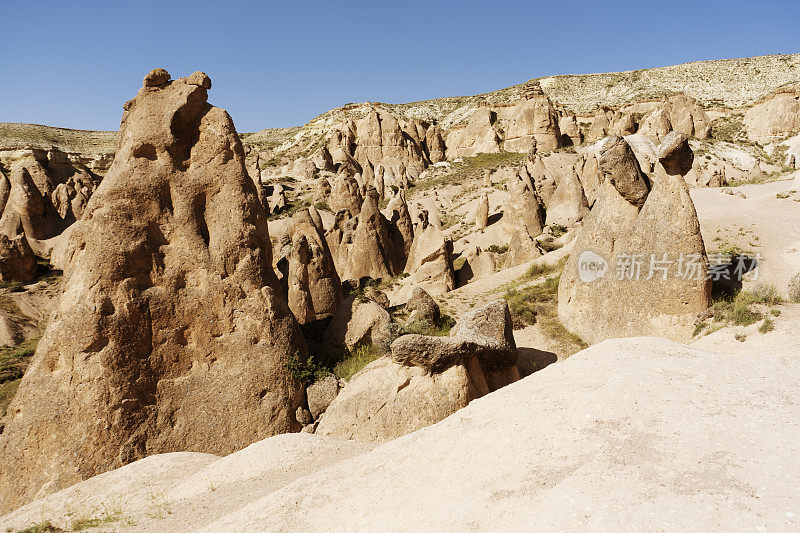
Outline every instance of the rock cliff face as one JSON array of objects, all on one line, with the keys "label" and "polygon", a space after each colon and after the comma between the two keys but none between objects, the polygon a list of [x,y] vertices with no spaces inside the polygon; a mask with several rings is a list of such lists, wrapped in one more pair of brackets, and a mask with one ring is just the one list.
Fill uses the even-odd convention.
[{"label": "rock cliff face", "polygon": [[0,514],[36,497],[153,453],[188,450],[226,454],[269,435],[299,429],[293,414],[304,398],[301,386],[284,367],[291,355],[305,356],[305,345],[286,303],[279,298],[278,282],[271,268],[271,249],[264,210],[245,168],[243,148],[228,113],[207,103],[210,78],[199,72],[173,82],[162,68],[147,75],[142,90],[124,106],[115,161],[71,235],[61,301],[11,405],[0,440]]},{"label": "rock cliff face", "polygon": [[763,144],[780,140],[794,134],[800,133],[800,84],[777,91],[745,112],[743,121],[747,129],[747,135],[749,139]]}]

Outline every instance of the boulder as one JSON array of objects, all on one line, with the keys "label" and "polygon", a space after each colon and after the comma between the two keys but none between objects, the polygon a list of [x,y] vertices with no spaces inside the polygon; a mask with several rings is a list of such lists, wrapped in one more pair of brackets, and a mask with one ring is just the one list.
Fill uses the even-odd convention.
[{"label": "boulder", "polygon": [[624,199],[635,207],[642,207],[649,192],[649,184],[641,169],[637,158],[625,139],[619,136],[614,136],[604,140],[600,150],[599,165],[605,180],[610,181],[613,186]]},{"label": "boulder", "polygon": [[339,381],[334,375],[328,375],[307,387],[306,392],[309,410],[314,420],[319,419],[320,415],[325,411],[335,398],[339,391]]},{"label": "boulder", "polygon": [[658,158],[667,174],[685,176],[692,168],[694,156],[689,144],[686,134],[674,131],[666,135],[658,148]]},{"label": "boulder", "polygon": [[375,301],[355,295],[351,295],[344,299],[339,309],[333,317],[324,333],[324,344],[331,351],[335,353],[344,348],[353,349],[363,345],[374,345],[381,346],[388,345],[391,339],[391,317],[387,311]]},{"label": "boulder", "polygon": [[198,72],[189,78],[144,87],[124,107],[114,162],[71,234],[61,298],[8,412],[0,442],[0,515],[37,497],[148,455],[181,450],[227,454],[273,434],[299,430],[294,413],[303,400],[303,389],[285,367],[291,356],[305,357],[305,343],[285,301],[281,300],[277,279],[271,267],[271,249],[266,216],[245,166],[244,150],[228,113],[207,103],[208,77]]},{"label": "boulder", "polygon": [[320,419],[315,434],[343,439],[352,439],[364,441],[388,441],[438,422],[467,405],[472,400],[481,396],[480,384],[474,383],[465,367],[460,365],[454,366],[441,373],[430,375],[422,367],[402,365],[385,356],[367,365],[353,377],[334,399]]},{"label": "boulder", "polygon": [[415,287],[411,294],[410,298],[406,304],[405,309],[409,314],[407,321],[410,323],[416,321],[425,320],[433,324],[437,323],[441,316],[440,308],[434,299],[421,287]]}]

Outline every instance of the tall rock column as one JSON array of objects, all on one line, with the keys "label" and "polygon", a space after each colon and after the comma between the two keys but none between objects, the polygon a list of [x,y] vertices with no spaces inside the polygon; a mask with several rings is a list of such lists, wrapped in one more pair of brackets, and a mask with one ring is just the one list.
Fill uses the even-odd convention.
[{"label": "tall rock column", "polygon": [[167,71],[158,68],[147,75],[136,97],[125,104],[114,162],[71,234],[61,300],[10,407],[0,439],[0,514],[41,496],[150,454],[183,450],[227,454],[270,435],[300,429],[293,417],[303,398],[302,386],[284,366],[293,354],[304,355],[305,345],[296,322],[279,294],[277,278],[271,268],[271,249],[265,212],[245,167],[244,151],[229,114],[206,103],[211,81],[201,71],[172,82]]}]

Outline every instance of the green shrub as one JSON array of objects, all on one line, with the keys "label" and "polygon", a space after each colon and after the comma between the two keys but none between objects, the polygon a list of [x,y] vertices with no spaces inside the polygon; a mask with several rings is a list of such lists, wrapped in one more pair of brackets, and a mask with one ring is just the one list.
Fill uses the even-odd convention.
[{"label": "green shrub", "polygon": [[303,383],[309,385],[328,375],[330,372],[323,363],[317,360],[311,355],[304,359],[300,357],[298,353],[294,353],[285,364],[286,367],[294,378]]},{"label": "green shrub", "polygon": [[767,317],[759,327],[759,329],[758,329],[760,333],[764,334],[770,331],[774,330],[774,323],[772,319],[768,317]]}]

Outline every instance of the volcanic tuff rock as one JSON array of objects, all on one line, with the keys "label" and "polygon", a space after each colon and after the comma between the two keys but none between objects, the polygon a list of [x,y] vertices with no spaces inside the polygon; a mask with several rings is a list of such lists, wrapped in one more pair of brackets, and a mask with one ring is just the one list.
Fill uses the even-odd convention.
[{"label": "volcanic tuff rock", "polygon": [[[594,207],[586,218],[560,280],[558,295],[558,315],[565,326],[588,342],[595,343],[608,338],[641,335],[657,335],[678,340],[689,340],[698,316],[710,306],[710,282],[706,279],[708,264],[696,212],[682,175],[668,175],[662,170],[652,178],[652,189],[648,188],[633,155],[621,139],[611,139],[601,157],[600,162],[606,177]],[[587,266],[589,262],[607,267],[603,275],[592,275]]]},{"label": "volcanic tuff rock", "polygon": [[800,131],[800,85],[779,90],[767,97],[745,112],[743,122],[747,129],[747,135],[749,139],[764,144],[783,139]]},{"label": "volcanic tuff rock", "polygon": [[[291,232],[293,243],[297,243],[302,248],[301,240],[305,239],[309,251],[305,261],[303,252],[293,253],[289,255],[289,272],[297,272],[299,276],[307,277],[307,289],[313,311],[312,321],[334,315],[342,300],[342,291],[341,282],[336,270],[334,261],[320,224],[316,223],[311,213],[313,207],[299,210],[293,217]],[[291,296],[288,303],[294,312]]]},{"label": "volcanic tuff rock", "polygon": [[421,335],[404,335],[393,342],[390,356],[382,357],[364,367],[333,400],[320,420],[316,434],[360,440],[386,441],[438,422],[477,398],[519,379],[519,374],[516,367],[517,355],[508,307],[505,301],[498,299],[466,315],[453,329],[450,337],[432,337]]},{"label": "volcanic tuff rock", "polygon": [[189,450],[226,454],[269,435],[300,429],[293,416],[303,397],[302,387],[284,367],[292,353],[302,357],[306,346],[285,302],[280,299],[277,280],[271,268],[271,250],[265,214],[246,170],[242,146],[228,113],[207,103],[208,77],[199,71],[189,77],[141,89],[124,107],[115,161],[72,233],[61,301],[11,405],[0,441],[0,513],[96,474],[154,453]]},{"label": "volcanic tuff rock", "polygon": [[20,235],[12,239],[5,235],[0,234],[0,281],[16,281],[29,282],[33,280],[35,276],[37,268],[37,262],[34,254],[24,235]]}]

